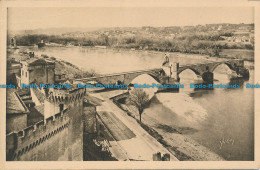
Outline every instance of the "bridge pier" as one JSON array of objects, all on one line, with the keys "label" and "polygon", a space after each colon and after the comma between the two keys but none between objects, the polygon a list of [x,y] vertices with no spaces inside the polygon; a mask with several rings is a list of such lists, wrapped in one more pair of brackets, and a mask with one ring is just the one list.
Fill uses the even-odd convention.
[{"label": "bridge pier", "polygon": [[171,73],[170,77],[174,79],[179,82],[180,80],[178,71],[179,69],[179,63],[171,63]]},{"label": "bridge pier", "polygon": [[236,71],[237,75],[241,77],[248,78],[249,78],[249,71],[246,67],[245,69],[244,62],[244,60],[238,60],[240,59],[236,60],[234,61],[236,61],[234,65],[234,71]]},{"label": "bridge pier", "polygon": [[235,68],[235,70],[238,76],[246,78],[249,78],[249,70],[244,67],[238,66]]},{"label": "bridge pier", "polygon": [[203,84],[209,85],[207,84],[213,84],[214,78],[214,73],[213,73],[209,71],[208,71],[206,72],[205,72],[202,74]]}]

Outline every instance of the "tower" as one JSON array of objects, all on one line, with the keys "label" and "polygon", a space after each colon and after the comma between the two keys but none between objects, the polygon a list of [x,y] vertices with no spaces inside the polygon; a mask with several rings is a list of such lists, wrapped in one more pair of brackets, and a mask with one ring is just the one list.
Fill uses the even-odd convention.
[{"label": "tower", "polygon": [[45,99],[49,108],[46,105],[46,110],[44,113],[44,120],[40,121],[35,124],[24,129],[20,131],[7,134],[6,139],[6,156],[8,161],[83,161],[83,124],[82,120],[83,112],[83,99],[86,92],[85,89],[79,89],[75,88],[73,89],[51,89],[50,91],[46,91],[46,97]]}]

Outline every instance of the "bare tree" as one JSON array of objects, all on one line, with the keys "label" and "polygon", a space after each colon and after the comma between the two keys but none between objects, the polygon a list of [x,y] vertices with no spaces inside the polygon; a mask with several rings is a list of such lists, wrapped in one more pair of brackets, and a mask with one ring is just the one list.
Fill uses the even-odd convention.
[{"label": "bare tree", "polygon": [[149,101],[149,95],[142,89],[138,88],[133,90],[130,92],[130,97],[128,99],[129,103],[133,105],[137,108],[139,113],[140,121],[141,123],[141,116],[143,112],[145,107]]}]

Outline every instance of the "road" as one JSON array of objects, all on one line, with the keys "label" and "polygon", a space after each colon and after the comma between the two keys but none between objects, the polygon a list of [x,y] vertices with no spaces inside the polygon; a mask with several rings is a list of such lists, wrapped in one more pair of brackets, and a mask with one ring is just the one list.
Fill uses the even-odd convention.
[{"label": "road", "polygon": [[161,152],[162,155],[167,153],[170,154],[171,161],[178,161],[177,158],[173,155],[165,148],[155,139],[151,136],[138,124],[136,120],[129,116],[123,111],[114,104],[109,98],[113,97],[126,91],[120,90],[115,91],[99,93],[94,93],[90,95],[94,95],[93,96],[103,100],[102,105],[97,107],[97,111],[99,115],[109,132],[113,137],[114,140],[110,140],[109,142],[111,146],[110,151],[114,157],[120,160],[138,160],[153,161],[153,154],[158,153],[156,152]]},{"label": "road", "polygon": [[130,139],[135,137],[136,136],[128,127],[123,124],[121,120],[116,117],[114,113],[110,112],[98,112],[98,113],[106,127],[109,131],[110,133],[116,141],[118,141]]}]

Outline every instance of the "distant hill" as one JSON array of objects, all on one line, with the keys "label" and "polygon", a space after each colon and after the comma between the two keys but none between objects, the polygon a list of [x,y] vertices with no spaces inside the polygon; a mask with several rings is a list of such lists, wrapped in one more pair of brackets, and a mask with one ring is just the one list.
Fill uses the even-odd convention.
[{"label": "distant hill", "polygon": [[101,28],[96,28],[92,27],[88,28],[83,28],[67,27],[61,27],[59,28],[44,28],[29,30],[8,30],[8,34],[22,35],[23,34],[38,34],[55,35],[59,35],[70,32],[88,32],[98,30]]},{"label": "distant hill", "polygon": [[69,27],[49,28],[43,28],[28,30],[8,30],[8,34],[11,35],[35,34],[56,35],[60,35],[69,33],[73,33],[86,32],[84,33],[96,31],[100,32],[113,31],[117,30],[118,31],[132,31],[145,30],[149,32],[153,32],[154,33],[162,31],[170,33],[173,33],[185,31],[207,31],[232,30],[236,30],[240,28],[243,28],[249,30],[254,29],[254,24],[242,24],[244,23],[238,24],[221,23],[217,24],[208,24],[204,25],[188,26],[182,26],[162,27],[153,27],[149,26],[137,27],[102,27],[104,28],[92,27],[85,28],[77,27]]}]

